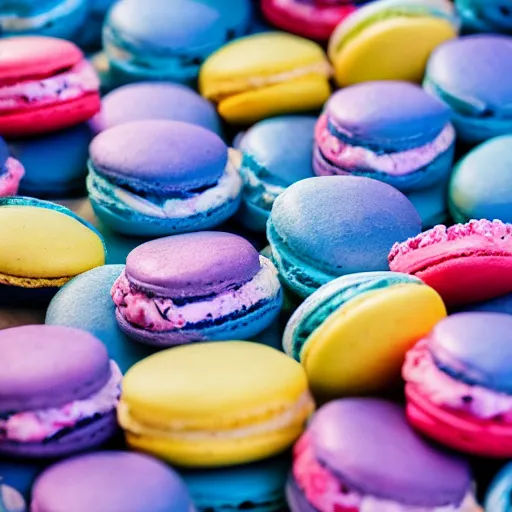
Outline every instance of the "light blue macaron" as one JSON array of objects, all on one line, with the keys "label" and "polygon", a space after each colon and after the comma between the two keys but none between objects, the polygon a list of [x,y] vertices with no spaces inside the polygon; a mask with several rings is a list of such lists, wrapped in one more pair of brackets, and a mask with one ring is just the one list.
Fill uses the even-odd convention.
[{"label": "light blue macaron", "polygon": [[218,11],[202,3],[192,0],[148,0],[144,2],[137,0],[121,0],[110,10],[105,22],[103,34],[103,44],[111,65],[111,72],[125,83],[143,80],[157,80],[170,81],[187,84],[195,84],[200,66],[208,56],[224,44],[226,36],[226,31]]},{"label": "light blue macaron", "polygon": [[243,154],[240,172],[244,181],[242,204],[239,214],[240,221],[248,228],[257,231],[264,232],[271,209],[275,199],[280,194],[289,186],[297,181],[314,176],[312,165],[312,153],[314,133],[316,118],[308,116],[284,116],[261,121],[252,127],[240,137],[237,145]]},{"label": "light blue macaron", "polygon": [[455,0],[456,9],[462,21],[462,27],[464,32],[501,33],[508,34],[512,34],[512,6],[509,0]]},{"label": "light blue macaron", "polygon": [[493,480],[489,488],[488,488],[485,500],[485,512],[509,512],[512,508],[512,463],[507,463]]},{"label": "light blue macaron", "polygon": [[253,12],[254,8],[252,4],[251,0],[197,0],[202,3],[209,6],[219,12],[222,22],[226,28],[226,41],[245,35],[248,32],[251,25]]}]

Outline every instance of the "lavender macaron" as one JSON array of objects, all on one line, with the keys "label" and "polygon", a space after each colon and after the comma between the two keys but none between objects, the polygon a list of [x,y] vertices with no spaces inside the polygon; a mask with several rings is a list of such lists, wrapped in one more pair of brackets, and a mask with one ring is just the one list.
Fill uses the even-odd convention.
[{"label": "lavender macaron", "polygon": [[190,496],[182,479],[172,468],[149,456],[129,452],[109,451],[88,454],[74,457],[53,465],[40,475],[36,481],[32,493],[31,512],[194,512]]},{"label": "lavender macaron", "polygon": [[133,121],[116,126],[97,135],[91,144],[87,186],[91,203],[96,214],[111,229],[125,235],[151,237],[208,229],[218,226],[233,215],[240,205],[242,184],[235,155],[217,135],[202,127],[183,122],[160,120]]},{"label": "lavender macaron", "polygon": [[7,329],[0,332],[0,359],[2,366],[0,377],[0,454],[31,459],[63,457],[99,446],[108,440],[117,430],[116,409],[120,393],[121,373],[115,362],[109,359],[105,346],[91,334],[72,328],[56,326],[33,325]]},{"label": "lavender macaron", "polygon": [[277,316],[282,304],[282,294],[275,267],[267,258],[260,256],[251,244],[237,235],[219,232],[199,232],[168,237],[146,243],[133,250],[128,256],[125,269],[112,287],[112,297],[116,307],[116,317],[121,330],[130,337],[143,343],[164,347],[205,340],[249,339],[269,326]]},{"label": "lavender macaron", "polygon": [[469,466],[462,460],[429,444],[408,426],[403,410],[397,405],[376,399],[346,399],[331,402],[319,409],[313,418],[308,429],[295,446],[292,472],[287,487],[288,503],[292,512],[330,512],[334,510],[350,512],[376,512],[406,510],[465,512],[475,512],[479,510],[472,492]]}]

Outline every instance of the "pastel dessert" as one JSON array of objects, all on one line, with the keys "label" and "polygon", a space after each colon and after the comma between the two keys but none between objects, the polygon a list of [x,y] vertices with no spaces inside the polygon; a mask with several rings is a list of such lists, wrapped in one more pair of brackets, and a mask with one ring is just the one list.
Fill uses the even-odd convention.
[{"label": "pastel dessert", "polygon": [[329,40],[328,54],[335,71],[335,79],[340,86],[375,80],[404,80],[414,82],[421,82],[429,56],[438,45],[457,36],[458,26],[453,4],[448,0],[379,0],[362,7],[339,24]]},{"label": "pastel dessert", "polygon": [[200,232],[164,238],[146,243],[133,250],[128,256],[125,269],[113,285],[111,293],[116,309],[116,318],[122,331],[134,340],[156,346],[163,347],[204,340],[249,339],[269,326],[278,315],[282,302],[282,293],[275,267],[267,258],[260,256],[250,243],[237,235],[219,232]]},{"label": "pastel dessert", "polygon": [[509,242],[512,231],[512,225],[496,220],[481,219],[451,226],[439,225],[405,241],[394,245],[389,255],[389,266],[392,271],[403,272],[417,276],[439,293],[448,306],[453,307],[491,299],[512,292],[512,249]]},{"label": "pastel dessert", "polygon": [[17,0],[15,1],[4,1],[0,3],[0,32],[3,37],[7,36],[11,37],[32,34],[56,37],[66,39],[71,39],[83,24],[87,16],[88,4],[87,0]]},{"label": "pastel dessert", "polygon": [[255,9],[251,0],[237,0],[235,3],[231,0],[198,0],[202,3],[216,10],[220,15],[221,22],[225,27],[225,40],[228,41],[245,35],[249,30],[251,25],[253,12]]},{"label": "pastel dessert", "polygon": [[76,512],[89,512],[93,511],[110,512],[170,512],[193,512],[194,508],[184,482],[172,468],[153,458],[145,455],[118,451],[106,451],[77,456],[52,465],[37,479],[33,489],[30,512],[60,512],[66,510]]},{"label": "pastel dessert", "polygon": [[452,315],[438,323],[430,333],[408,352],[403,369],[403,376],[406,383],[407,415],[410,422],[420,432],[442,444],[462,452],[489,457],[509,458],[512,454],[511,402],[512,384],[510,369],[508,363],[512,353],[512,318],[508,314],[484,312],[467,312]]},{"label": "pastel dessert", "polygon": [[182,121],[201,126],[221,135],[222,131],[219,117],[213,105],[191,89],[183,85],[161,82],[143,82],[126,85],[118,88],[103,97],[101,111],[89,123],[95,134],[112,127],[129,122],[153,119],[160,119],[172,121]]},{"label": "pastel dessert", "polygon": [[148,120],[127,123],[113,127],[97,135],[91,144],[87,187],[92,206],[97,216],[112,229],[126,235],[152,237],[208,229],[219,225],[235,214],[240,204],[242,185],[237,163],[220,137],[204,128],[187,123],[159,120]]},{"label": "pastel dessert", "polygon": [[419,190],[413,190],[407,193],[407,197],[416,209],[421,219],[423,229],[429,229],[447,221],[448,215],[448,178],[430,187]]},{"label": "pastel dessert", "polygon": [[25,169],[19,160],[10,155],[10,149],[4,140],[0,136],[0,197],[7,197],[17,195],[21,179],[25,176]]},{"label": "pastel dessert", "polygon": [[186,483],[198,512],[221,512],[227,510],[241,510],[252,509],[264,512],[281,512],[286,508],[284,490],[290,464],[289,455],[285,455],[250,464],[225,468],[181,470],[180,473]]},{"label": "pastel dessert", "polygon": [[213,468],[253,462],[265,459],[285,451],[302,433],[306,420],[315,407],[309,392],[306,375],[300,364],[275,349],[256,343],[239,341],[194,344],[163,351],[151,356],[132,367],[124,378],[122,398],[118,412],[118,419],[125,432],[128,445],[133,449],[150,453],[171,463],[186,467]]},{"label": "pastel dessert", "polygon": [[26,170],[19,188],[19,194],[46,199],[57,199],[74,197],[84,195],[87,169],[88,147],[92,139],[92,134],[86,122],[70,129],[32,138],[19,138],[9,140],[9,147],[11,154],[17,158]]},{"label": "pastel dessert", "polygon": [[329,100],[316,125],[313,165],[316,174],[320,176],[347,175],[365,176],[383,181],[403,191],[422,189],[433,185],[447,178],[451,170],[454,156],[455,131],[450,121],[451,109],[440,101],[430,96],[417,85],[399,81],[375,81],[351,86],[336,92]]},{"label": "pastel dessert", "polygon": [[477,35],[464,37],[443,44],[432,54],[427,67],[424,85],[425,89],[448,104],[453,110],[452,120],[457,132],[458,139],[469,144],[475,144],[497,136],[512,133],[512,75],[506,71],[512,67],[512,38],[495,35]]},{"label": "pastel dessert", "polygon": [[487,492],[485,500],[485,510],[499,512],[505,512],[511,509],[512,503],[512,463],[507,463],[502,469],[494,478]]},{"label": "pastel dessert", "polygon": [[106,253],[103,240],[97,231],[88,223],[66,208],[56,204],[31,198],[18,197],[0,199],[0,229],[2,250],[0,252],[0,303],[4,307],[15,307],[21,305],[32,307],[48,303],[57,290],[74,276],[105,263]]},{"label": "pastel dessert", "polygon": [[240,170],[244,184],[242,199],[242,206],[238,215],[243,225],[255,231],[265,232],[266,224],[275,199],[290,185],[302,179],[313,177],[312,160],[312,150],[314,129],[316,118],[311,116],[281,116],[262,121],[253,126],[243,134],[238,143],[238,148],[243,154]]},{"label": "pastel dessert", "polygon": [[34,459],[63,457],[100,446],[113,436],[117,428],[115,412],[119,398],[122,375],[116,363],[108,358],[106,349],[100,341],[89,333],[68,327],[36,325],[5,329],[0,332],[0,355],[5,364],[0,376],[2,394],[0,402],[0,455]]},{"label": "pastel dessert", "polygon": [[150,347],[136,343],[124,334],[118,326],[115,315],[115,307],[110,294],[112,287],[119,276],[124,270],[124,265],[105,265],[86,272],[74,278],[60,289],[50,303],[46,312],[45,324],[50,325],[58,325],[76,328],[89,332],[100,340],[106,347],[110,358],[115,360],[123,374],[136,363],[154,352]]},{"label": "pastel dessert", "polygon": [[512,167],[512,132],[511,134],[491,139],[475,148],[467,154],[463,158],[456,166],[451,177],[449,192],[449,206],[451,215],[455,221],[463,223],[475,218],[498,219],[507,223],[512,222],[512,177],[509,172]]},{"label": "pastel dessert", "polygon": [[272,257],[283,281],[295,294],[305,298],[322,285],[340,276],[353,273],[388,269],[387,256],[395,241],[418,234],[421,228],[421,219],[409,200],[401,193],[389,185],[369,178],[348,176],[330,176],[305,179],[292,185],[275,200],[267,226],[267,235],[272,252]]},{"label": "pastel dessert", "polygon": [[202,95],[216,104],[220,115],[229,123],[240,125],[249,125],[261,120],[278,115],[306,112],[320,109],[329,96],[330,92],[329,78],[331,74],[331,69],[323,49],[314,42],[290,34],[275,32],[268,32],[248,36],[229,43],[209,57],[201,68],[199,79],[199,88]]},{"label": "pastel dessert", "polygon": [[306,432],[295,445],[293,466],[286,490],[290,512],[330,512],[334,510],[341,512],[481,512],[472,493],[470,468],[464,460],[429,444],[408,426],[403,410],[396,404],[374,399],[345,399],[331,402],[319,409],[312,419]]},{"label": "pastel dessert", "polygon": [[22,495],[15,489],[7,485],[3,484],[1,477],[0,478],[0,510],[3,512],[27,512],[26,503]]},{"label": "pastel dessert", "polygon": [[201,64],[213,52],[224,44],[226,32],[218,11],[202,3],[191,0],[173,0],[172,5],[166,0],[153,0],[149,3],[141,4],[139,0],[121,0],[114,5],[107,15],[103,33],[103,45],[111,66],[111,72],[118,77],[119,81],[126,83],[144,80],[161,80],[193,85],[197,78]]},{"label": "pastel dessert", "polygon": [[496,33],[512,34],[512,8],[508,0],[455,0],[457,12],[462,21],[462,27],[465,32],[473,32]]},{"label": "pastel dessert", "polygon": [[262,0],[261,5],[262,10],[267,20],[280,29],[319,41],[327,41],[338,24],[344,20],[347,16],[355,11],[357,6],[357,0],[329,0]]},{"label": "pastel dessert", "polygon": [[8,38],[0,40],[0,135],[10,137],[38,135],[67,128],[86,121],[100,110],[99,89],[99,79],[89,62],[85,60],[81,51],[71,42],[55,38],[34,36]]},{"label": "pastel dessert", "polygon": [[401,381],[400,376],[405,354],[417,341],[428,333],[447,313],[440,295],[417,278],[403,274],[391,272],[364,272],[341,277],[321,287],[301,304],[291,317],[283,334],[283,345],[287,354],[301,362],[306,371],[311,389],[315,396],[323,400],[346,396],[375,394],[395,388]]}]

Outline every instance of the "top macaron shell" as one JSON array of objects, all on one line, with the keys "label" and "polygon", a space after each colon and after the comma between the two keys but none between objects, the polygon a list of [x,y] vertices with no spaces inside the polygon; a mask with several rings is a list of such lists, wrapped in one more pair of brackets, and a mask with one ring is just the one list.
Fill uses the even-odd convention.
[{"label": "top macaron shell", "polygon": [[463,460],[432,447],[409,427],[402,409],[395,404],[373,399],[346,399],[332,402],[320,408],[311,421],[309,430],[317,459],[345,482],[351,488],[362,494],[373,496],[411,506],[431,508],[460,503],[470,488],[470,474],[468,466]]},{"label": "top macaron shell", "polygon": [[448,374],[471,385],[481,386],[509,394],[512,394],[512,377],[509,362],[512,357],[512,317],[503,313],[477,312],[466,312],[449,316],[437,324],[428,338],[428,347],[437,365]]}]

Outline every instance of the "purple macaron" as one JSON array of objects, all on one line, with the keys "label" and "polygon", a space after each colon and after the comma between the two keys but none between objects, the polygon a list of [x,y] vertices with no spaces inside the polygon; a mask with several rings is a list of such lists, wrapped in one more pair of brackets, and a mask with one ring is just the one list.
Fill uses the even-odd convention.
[{"label": "purple macaron", "polygon": [[37,478],[32,493],[31,512],[193,512],[194,508],[184,483],[175,471],[163,463],[146,455],[124,452],[110,451],[92,453],[71,458],[53,465]]},{"label": "purple macaron", "polygon": [[282,293],[275,267],[267,258],[260,256],[250,243],[237,235],[219,232],[200,232],[164,238],[146,243],[133,250],[128,256],[125,269],[112,288],[112,296],[116,307],[116,315],[119,326],[128,336],[140,342],[163,347],[204,340],[249,339],[266,328],[276,318],[282,303]]},{"label": "purple macaron", "polygon": [[109,439],[117,430],[116,413],[122,376],[118,367],[108,356],[105,346],[95,337],[84,331],[68,327],[35,325],[7,329],[0,332],[0,360],[3,364],[0,376],[0,454],[28,458],[56,458],[97,447]]},{"label": "purple macaron", "polygon": [[288,502],[292,512],[359,512],[381,512],[391,510],[442,510],[476,512],[477,508],[472,492],[469,466],[461,459],[430,445],[410,428],[406,421],[404,411],[398,405],[375,399],[345,399],[331,402],[318,410],[305,433],[297,443],[294,449],[293,469],[287,487]]}]

